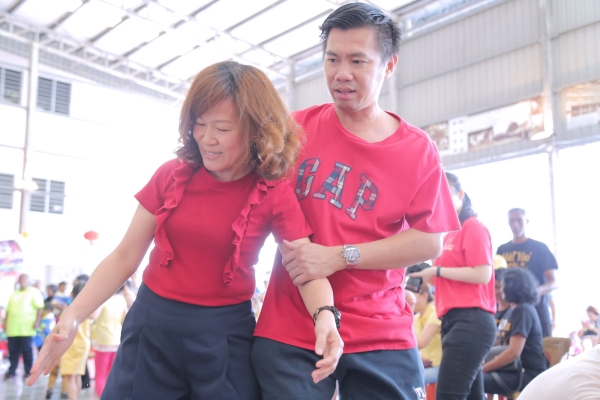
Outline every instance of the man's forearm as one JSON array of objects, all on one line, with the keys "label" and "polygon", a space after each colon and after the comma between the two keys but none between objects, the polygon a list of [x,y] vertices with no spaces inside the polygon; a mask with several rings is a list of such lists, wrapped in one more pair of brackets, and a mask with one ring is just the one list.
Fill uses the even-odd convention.
[{"label": "man's forearm", "polygon": [[[436,258],[441,254],[443,233],[427,233],[412,229],[399,233],[387,238],[371,242],[356,245],[361,254],[360,259],[355,269],[384,270],[403,268]],[[343,263],[341,270],[347,266]]]},{"label": "man's forearm", "polygon": [[557,286],[556,281],[550,281],[543,284],[538,287],[538,293],[542,296],[546,295],[557,289]]}]

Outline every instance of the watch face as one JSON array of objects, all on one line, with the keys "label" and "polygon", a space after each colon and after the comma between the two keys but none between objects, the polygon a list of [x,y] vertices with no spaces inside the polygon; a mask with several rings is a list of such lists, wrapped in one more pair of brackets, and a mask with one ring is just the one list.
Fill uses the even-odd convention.
[{"label": "watch face", "polygon": [[344,257],[347,263],[351,265],[355,264],[357,263],[360,256],[359,250],[356,247],[352,246],[348,246],[348,247],[344,249]]}]

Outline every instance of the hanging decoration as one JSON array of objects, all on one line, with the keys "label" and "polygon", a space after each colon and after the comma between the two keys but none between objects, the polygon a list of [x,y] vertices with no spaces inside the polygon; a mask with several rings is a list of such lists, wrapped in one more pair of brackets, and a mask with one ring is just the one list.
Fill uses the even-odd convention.
[{"label": "hanging decoration", "polygon": [[90,241],[91,246],[92,245],[94,241],[98,239],[99,235],[98,233],[92,230],[90,230],[84,234],[84,238]]}]

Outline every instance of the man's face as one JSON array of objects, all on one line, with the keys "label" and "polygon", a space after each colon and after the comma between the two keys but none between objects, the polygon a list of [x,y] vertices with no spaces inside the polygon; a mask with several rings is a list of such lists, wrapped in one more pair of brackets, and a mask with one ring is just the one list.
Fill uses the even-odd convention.
[{"label": "man's face", "polygon": [[525,235],[525,226],[528,221],[524,215],[519,211],[515,211],[510,213],[509,214],[509,225],[513,234],[513,237],[517,238]]},{"label": "man's face", "polygon": [[66,288],[66,284],[61,284],[58,286],[58,290],[63,293],[65,292]]},{"label": "man's face", "polygon": [[376,31],[368,27],[345,30],[334,28],[330,30],[328,37],[324,57],[324,70],[328,89],[337,108],[343,111],[350,112],[359,111],[376,104],[379,96],[383,81],[392,73],[397,60],[397,56],[386,62],[382,61],[381,55],[378,47]]},{"label": "man's face", "polygon": [[20,289],[23,290],[30,286],[28,285],[30,284],[29,279],[27,275],[22,275],[19,277],[19,281]]}]

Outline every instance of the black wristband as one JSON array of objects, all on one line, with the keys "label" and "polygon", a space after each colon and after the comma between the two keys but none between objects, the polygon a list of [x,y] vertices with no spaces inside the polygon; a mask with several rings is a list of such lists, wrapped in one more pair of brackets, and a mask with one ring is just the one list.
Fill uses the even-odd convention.
[{"label": "black wristband", "polygon": [[437,277],[441,277],[441,268],[443,267],[439,266],[437,268],[436,275]]}]

